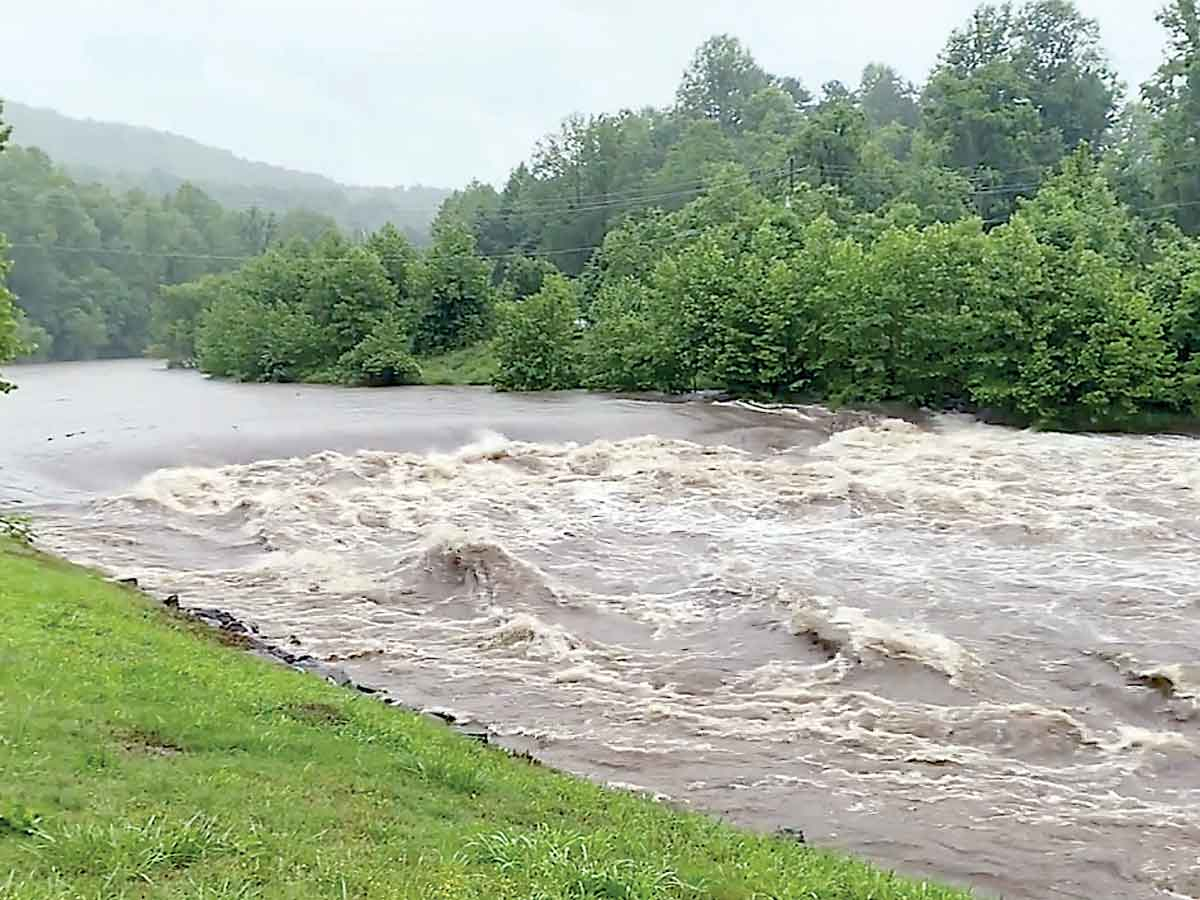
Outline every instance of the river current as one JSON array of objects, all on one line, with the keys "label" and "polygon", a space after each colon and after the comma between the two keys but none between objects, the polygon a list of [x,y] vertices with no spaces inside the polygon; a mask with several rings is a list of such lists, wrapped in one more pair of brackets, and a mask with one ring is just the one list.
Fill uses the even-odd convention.
[{"label": "river current", "polygon": [[506,743],[580,775],[657,794],[755,828],[802,828],[810,843],[859,853],[884,866],[974,887],[982,898],[1200,898],[1200,443],[1191,438],[1060,435],[1004,429],[954,415],[912,417],[709,402],[667,403],[579,394],[497,395],[480,389],[420,388],[379,391],[218,383],[142,361],[9,368],[21,390],[0,401],[0,503],[33,514],[44,546],[200,606],[218,606],[407,703],[486,723]]}]

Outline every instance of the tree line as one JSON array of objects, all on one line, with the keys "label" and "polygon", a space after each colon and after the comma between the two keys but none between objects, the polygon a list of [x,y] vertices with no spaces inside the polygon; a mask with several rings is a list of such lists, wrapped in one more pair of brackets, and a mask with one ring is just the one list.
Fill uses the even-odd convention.
[{"label": "tree line", "polygon": [[495,345],[499,387],[523,390],[582,386],[614,390],[721,388],[755,396],[811,394],[836,403],[894,401],[937,408],[957,405],[998,410],[1015,420],[1057,426],[1137,424],[1151,414],[1200,412],[1200,245],[1177,230],[1154,235],[1123,206],[1092,155],[1084,148],[1062,162],[1033,199],[1021,200],[1007,223],[988,229],[978,217],[920,226],[916,209],[840,219],[821,190],[807,188],[781,202],[733,178],[677,213],[628,221],[608,235],[601,252],[579,280],[556,276],[527,301],[498,306]]},{"label": "tree line", "polygon": [[951,36],[925,84],[918,88],[885,64],[869,65],[855,88],[829,81],[815,95],[795,78],[767,73],[736,38],[717,35],[698,48],[669,107],[567,119],[500,188],[474,183],[442,205],[431,246],[419,252],[392,228],[355,243],[335,234],[283,241],[241,268],[162,290],[150,328],[159,347],[214,374],[253,380],[319,379],[383,385],[420,379],[420,357],[487,341],[497,360],[495,384],[508,390],[574,387],[680,390],[707,385],[763,394],[810,393],[837,402],[890,400],[994,407],[1042,423],[1133,421],[1149,413],[1197,411],[1200,343],[1200,29],[1194,0],[1172,0],[1159,17],[1169,36],[1163,66],[1129,103],[1100,45],[1098,27],[1067,0],[1034,0],[1023,5],[984,5]]},{"label": "tree line", "polygon": [[10,265],[9,288],[16,295],[20,313],[18,328],[31,358],[57,360],[144,355],[150,343],[150,320],[161,286],[184,283],[215,272],[232,270],[244,259],[295,236],[311,240],[336,227],[330,218],[299,210],[279,216],[256,208],[228,211],[198,189],[186,184],[170,194],[155,197],[138,190],[117,194],[102,185],[77,183],[39,150],[10,147],[0,156],[0,233],[8,235]]}]

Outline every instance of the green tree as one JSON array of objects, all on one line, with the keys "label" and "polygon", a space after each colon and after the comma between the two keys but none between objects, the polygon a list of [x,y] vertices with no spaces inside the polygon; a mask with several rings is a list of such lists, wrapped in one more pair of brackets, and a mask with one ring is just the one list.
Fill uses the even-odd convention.
[{"label": "green tree", "polygon": [[736,131],[741,128],[750,99],[758,92],[770,84],[771,79],[737,38],[729,35],[718,35],[707,40],[697,49],[677,91],[676,104],[680,111],[689,116],[714,121],[727,131]]},{"label": "green tree", "polygon": [[33,333],[43,334],[41,353],[57,359],[142,355],[156,338],[151,332],[162,286],[184,283],[236,268],[241,258],[261,253],[271,239],[272,220],[255,210],[235,213],[224,209],[203,192],[187,183],[158,198],[136,190],[120,196],[100,185],[76,183],[41,151],[13,148],[0,157],[0,231],[7,232],[14,245],[11,287]]},{"label": "green tree", "polygon": [[421,368],[409,351],[410,340],[407,331],[407,321],[395,311],[384,314],[375,324],[371,331],[357,346],[343,354],[339,360],[338,367],[342,380],[349,384],[371,387],[384,387],[419,383],[421,379]]},{"label": "green tree", "polygon": [[653,180],[657,206],[664,209],[680,209],[694,199],[711,177],[714,170],[737,159],[738,154],[734,144],[714,121],[700,120],[688,124],[677,142],[668,150],[662,166]]},{"label": "green tree", "polygon": [[389,223],[370,236],[365,246],[378,257],[384,268],[387,278],[395,289],[397,298],[401,304],[410,302],[413,291],[413,275],[417,260],[417,252],[408,239],[394,226]]},{"label": "green tree", "polygon": [[665,256],[656,268],[652,280],[651,318],[657,339],[658,382],[662,387],[673,390],[695,389],[708,383],[715,372],[723,338],[720,330],[721,312],[737,294],[737,259],[724,236],[715,230],[709,230],[677,252]]},{"label": "green tree", "polygon": [[1130,265],[1138,256],[1137,238],[1131,217],[1121,204],[1099,164],[1087,148],[1082,147],[1064,160],[1057,172],[1048,178],[1035,197],[1021,201],[1016,217],[1029,226],[1040,242],[1066,250],[1091,250],[1109,259]]},{"label": "green tree", "polygon": [[1155,137],[1156,118],[1147,105],[1140,102],[1132,102],[1125,106],[1113,128],[1103,158],[1104,171],[1120,200],[1127,205],[1143,210],[1142,216],[1152,219],[1172,219],[1172,210],[1154,208],[1160,187],[1161,174],[1158,170],[1157,149]]},{"label": "green tree", "polygon": [[153,355],[165,357],[171,367],[194,367],[197,363],[196,333],[202,315],[229,286],[229,276],[208,275],[197,281],[171,286],[163,286],[152,311],[151,332],[153,342],[149,350]]},{"label": "green tree", "polygon": [[917,127],[919,119],[918,93],[915,86],[902,78],[894,68],[880,63],[871,63],[864,68],[858,93],[859,101],[871,127],[877,130],[896,123],[910,129]]},{"label": "green tree", "polygon": [[1163,318],[1117,263],[1079,245],[1068,249],[1040,243],[1032,229],[1019,219],[995,233],[996,249],[984,283],[991,288],[979,297],[973,315],[974,364],[970,377],[972,398],[979,404],[1009,410],[1051,426],[1073,422],[1112,423],[1126,420],[1171,396],[1176,365],[1163,338]]},{"label": "green tree", "polygon": [[[22,346],[18,339],[17,314],[12,295],[7,289],[5,280],[10,264],[7,258],[7,246],[4,236],[0,233],[0,363],[11,361],[23,350]],[[11,128],[3,123],[3,101],[0,99],[0,154],[4,151],[6,142],[11,133]],[[0,393],[6,393],[12,390],[13,385],[0,378]]]},{"label": "green tree", "polygon": [[1073,0],[1034,0],[1024,5],[1014,23],[1016,67],[1030,83],[1030,97],[1039,111],[1043,127],[1057,135],[1065,151],[1071,151],[1081,143],[1097,150],[1115,120],[1117,102],[1124,89],[1109,65],[1100,41],[1100,28],[1098,22],[1081,14]]},{"label": "green tree", "polygon": [[435,354],[467,346],[483,338],[491,325],[491,284],[489,263],[476,255],[476,238],[466,227],[460,224],[440,224],[435,230],[434,242],[422,261],[417,274],[417,293],[421,311],[414,335],[414,347],[419,354]]},{"label": "green tree", "polygon": [[868,137],[867,116],[849,92],[835,83],[826,84],[824,99],[809,115],[796,138],[795,146],[796,158],[805,180],[816,186],[828,184],[840,187],[847,185],[861,168],[863,150]]},{"label": "green tree", "polygon": [[377,322],[400,311],[398,292],[379,256],[366,247],[354,247],[330,258],[318,258],[313,277],[304,296],[304,307],[310,317],[322,331],[329,348],[328,355],[336,357],[354,348],[372,332]]},{"label": "green tree", "polygon": [[1190,234],[1200,233],[1200,141],[1200,21],[1195,0],[1171,0],[1159,13],[1158,20],[1168,33],[1167,56],[1154,77],[1142,88],[1143,98],[1155,116],[1152,132],[1157,165],[1156,190],[1159,202],[1166,205],[1178,225]]},{"label": "green tree", "polygon": [[297,239],[312,244],[329,234],[338,234],[339,230],[336,222],[332,217],[304,209],[291,209],[279,218],[274,230],[275,244],[287,244]]},{"label": "green tree", "polygon": [[538,293],[545,283],[546,279],[558,273],[558,269],[546,259],[523,256],[501,261],[496,268],[500,283],[499,294],[507,299],[520,300]]},{"label": "green tree", "polygon": [[[5,255],[7,248],[3,235],[0,235],[0,363],[11,361],[24,350],[23,346],[18,337],[17,309],[14,304],[12,295],[5,286],[5,279],[9,266]],[[0,377],[0,394],[10,392],[14,386]],[[0,126],[0,147],[7,132]]]},{"label": "green tree", "polygon": [[1164,335],[1175,358],[1178,370],[1173,405],[1200,415],[1200,245],[1192,240],[1171,240],[1160,245],[1156,260],[1141,273],[1141,287],[1147,295],[1154,309],[1163,321]]},{"label": "green tree", "polygon": [[584,386],[595,389],[618,390],[645,390],[663,387],[659,377],[660,363],[657,350],[657,337],[650,311],[655,299],[647,285],[632,276],[606,278],[596,290],[589,309],[589,319],[580,344],[579,364],[581,380]]},{"label": "green tree", "polygon": [[[755,230],[746,250],[739,254],[738,265],[741,275],[730,292],[724,295],[718,314],[721,339],[714,359],[713,374],[718,383],[738,391],[774,394],[803,387],[809,374],[807,353],[813,321],[804,308],[812,283],[808,257],[794,249],[796,234],[765,221]],[[821,219],[818,228],[833,227],[828,219]],[[812,234],[799,234],[801,242]]]},{"label": "green tree", "polygon": [[987,219],[1007,218],[1017,197],[1033,194],[1041,174],[1082,142],[1098,150],[1113,120],[1120,87],[1100,48],[1098,23],[1081,15],[1070,0],[1033,0],[1016,11],[1009,5],[980,7],[965,28],[954,31],[925,88],[922,99],[922,128],[929,141],[940,149],[943,163],[953,168],[975,171],[980,191],[980,211]]},{"label": "green tree", "polygon": [[540,291],[524,300],[503,302],[497,308],[494,347],[498,362],[494,385],[501,390],[533,391],[566,389],[578,386],[577,338],[579,315],[579,293],[576,283],[556,273],[547,277]]}]

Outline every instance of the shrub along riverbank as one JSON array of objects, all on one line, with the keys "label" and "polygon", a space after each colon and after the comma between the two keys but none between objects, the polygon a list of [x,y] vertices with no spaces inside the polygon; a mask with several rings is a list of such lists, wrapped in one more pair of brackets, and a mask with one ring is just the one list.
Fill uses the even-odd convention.
[{"label": "shrub along riverbank", "polygon": [[[1200,243],[1168,230],[1151,235],[1128,215],[1087,150],[1081,150],[997,228],[977,218],[920,226],[916,211],[897,206],[884,215],[845,214],[831,193],[802,187],[783,198],[771,196],[732,168],[716,178],[705,195],[677,211],[630,218],[607,234],[603,246],[580,277],[571,279],[538,260],[507,261],[497,287],[467,230],[452,225],[438,231],[433,249],[416,255],[395,232],[383,232],[356,247],[334,238],[271,252],[232,274],[166,290],[161,333],[175,334],[174,355],[192,356],[206,372],[246,380],[317,380],[372,385],[489,382],[504,390],[592,389],[683,391],[705,386],[765,398],[800,393],[837,404],[898,402],[915,406],[987,408],[1014,421],[1048,427],[1138,430],[1195,416],[1200,402]],[[191,323],[171,318],[188,310]]]},{"label": "shrub along riverbank", "polygon": [[460,737],[430,721],[223,646],[213,633],[157,607],[140,594],[0,539],[0,896],[17,900],[60,898],[521,898],[821,898],[825,900],[951,900],[968,894],[893,877],[864,864],[774,838],[755,836],[627,794],[610,791],[530,764]]}]

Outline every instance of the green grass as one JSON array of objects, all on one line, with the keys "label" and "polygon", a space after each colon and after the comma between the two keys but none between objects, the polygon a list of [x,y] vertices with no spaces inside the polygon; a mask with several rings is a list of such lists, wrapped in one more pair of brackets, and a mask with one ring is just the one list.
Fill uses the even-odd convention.
[{"label": "green grass", "polygon": [[755,836],[624,793],[608,791],[463,739],[435,723],[247,655],[132,591],[0,539],[0,896],[14,900],[49,898],[517,898],[819,898],[964,898],[962,892],[904,880],[854,861],[770,837]]},{"label": "green grass", "polygon": [[497,362],[490,342],[484,342],[463,349],[432,357],[426,357],[419,360],[422,371],[423,383],[430,385],[487,385],[491,383],[497,367]]}]

